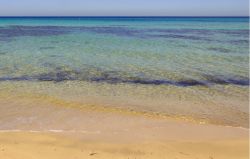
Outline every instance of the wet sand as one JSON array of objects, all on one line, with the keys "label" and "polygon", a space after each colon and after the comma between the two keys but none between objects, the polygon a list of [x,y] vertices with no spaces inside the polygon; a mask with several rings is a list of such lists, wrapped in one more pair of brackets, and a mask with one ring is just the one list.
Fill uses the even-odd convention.
[{"label": "wet sand", "polygon": [[[248,144],[249,140],[248,135],[250,129],[246,128],[209,124],[205,122],[196,122],[182,118],[176,118],[154,113],[148,113],[140,111],[109,107],[103,107],[100,105],[90,105],[82,103],[73,102],[65,98],[55,97],[48,93],[45,95],[30,90],[26,86],[7,90],[2,87],[0,95],[0,158],[7,159],[71,159],[94,158],[107,159],[113,158],[130,159],[167,159],[247,159],[249,150]],[[27,91],[20,92],[21,88]]]},{"label": "wet sand", "polygon": [[33,100],[39,102],[43,101],[53,105],[64,107],[73,107],[84,110],[89,109],[97,111],[113,112],[125,114],[137,114],[167,118],[173,118],[192,122],[231,126],[249,128],[249,110],[248,106],[249,102],[249,91],[248,87],[234,86],[233,85],[206,87],[197,86],[189,87],[162,86],[148,85],[119,84],[97,83],[79,81],[53,82],[34,82],[24,81],[11,82],[5,81],[7,82],[0,82],[0,97],[4,100],[7,98],[16,98],[26,100],[27,105],[33,108]]}]

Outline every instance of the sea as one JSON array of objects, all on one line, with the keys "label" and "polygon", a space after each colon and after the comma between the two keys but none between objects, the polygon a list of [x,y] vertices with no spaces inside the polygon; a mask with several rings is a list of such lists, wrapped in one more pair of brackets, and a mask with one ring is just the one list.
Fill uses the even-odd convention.
[{"label": "sea", "polygon": [[0,90],[24,93],[30,92],[56,96],[71,102],[80,102],[132,110],[146,112],[150,112],[162,115],[191,119],[224,125],[248,127],[249,77],[249,17],[0,17]]}]

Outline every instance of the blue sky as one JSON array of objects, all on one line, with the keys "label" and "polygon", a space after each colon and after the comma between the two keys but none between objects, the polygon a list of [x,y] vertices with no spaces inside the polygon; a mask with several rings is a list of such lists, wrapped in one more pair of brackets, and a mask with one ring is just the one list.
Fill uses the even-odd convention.
[{"label": "blue sky", "polygon": [[76,15],[87,16],[133,16],[131,15],[140,16],[157,16],[155,15],[164,16],[247,16],[249,12],[248,9],[248,0],[0,0],[0,16],[50,16],[48,15],[59,16],[65,15],[72,16]]}]

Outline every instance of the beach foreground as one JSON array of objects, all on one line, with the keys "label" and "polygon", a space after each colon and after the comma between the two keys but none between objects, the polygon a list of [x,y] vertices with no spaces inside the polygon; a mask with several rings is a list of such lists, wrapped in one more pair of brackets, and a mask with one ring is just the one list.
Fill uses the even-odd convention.
[{"label": "beach foreground", "polygon": [[6,97],[2,91],[0,102],[0,123],[1,127],[0,136],[0,159],[72,159],[93,158],[108,159],[113,158],[120,159],[148,159],[167,159],[248,159],[248,128],[232,127],[219,125],[203,124],[172,118],[165,118],[161,116],[144,114],[135,111],[127,112],[120,109],[102,108],[97,106],[77,105],[71,105],[68,103],[42,96],[36,98],[29,96],[25,96],[16,92],[8,93]]},{"label": "beach foreground", "polygon": [[[94,139],[92,140],[86,139],[88,135],[81,135],[84,139],[72,137],[75,134],[53,133],[25,132],[10,132],[0,133],[0,149],[1,147],[0,158],[9,159],[53,159],[71,159],[94,158],[110,159],[111,158],[123,159],[127,158],[160,159],[172,158],[173,159],[196,159],[200,158],[205,159],[248,159],[248,143],[246,130],[245,132],[245,137],[237,138],[225,138],[221,135],[216,136],[219,140],[214,139],[212,140],[203,140],[199,141],[195,140],[190,141],[178,140],[153,141],[147,142],[139,141],[121,142],[114,139],[110,142],[106,142]],[[169,130],[170,134],[176,132],[178,135],[178,130],[176,129]],[[198,126],[197,129],[193,130],[199,132],[201,127]],[[233,129],[229,129],[233,132],[237,132],[239,130]],[[210,128],[209,130],[216,134],[217,132]],[[190,132],[187,132],[186,137],[191,136]],[[169,138],[168,133],[165,138]],[[125,137],[129,137],[128,133]],[[179,129],[184,129],[180,127]]]}]

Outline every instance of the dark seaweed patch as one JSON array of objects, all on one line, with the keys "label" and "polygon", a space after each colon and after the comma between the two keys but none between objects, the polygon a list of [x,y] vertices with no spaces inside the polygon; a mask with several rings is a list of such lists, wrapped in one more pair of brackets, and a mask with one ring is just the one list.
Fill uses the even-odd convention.
[{"label": "dark seaweed patch", "polygon": [[249,79],[228,79],[229,83],[237,85],[248,86],[249,84]]},{"label": "dark seaweed patch", "polygon": [[200,85],[204,86],[208,84],[205,82],[200,81],[196,80],[182,80],[184,81],[180,81],[176,82],[176,85],[179,86],[195,86]]},{"label": "dark seaweed patch", "polygon": [[79,73],[75,71],[65,71],[61,70],[57,72],[53,72],[45,73],[33,76],[32,79],[36,79],[40,81],[52,81],[59,82],[69,80],[77,80],[81,78],[78,78],[78,75]]},{"label": "dark seaweed patch", "polygon": [[[111,71],[102,71],[96,74],[91,73],[91,71],[87,70],[78,71],[74,70],[62,70],[64,69],[59,67],[54,71],[48,73],[44,73],[35,75],[28,76],[12,77],[0,77],[0,81],[22,81],[26,80],[31,81],[51,81],[55,82],[70,81],[76,80],[81,81],[100,82],[104,82],[112,84],[125,83],[135,84],[154,85],[172,85],[184,87],[195,86],[209,86],[215,84],[225,85],[230,84],[245,86],[249,86],[249,80],[248,78],[240,77],[227,77],[221,76],[203,75],[203,76],[205,80],[186,79],[178,80],[178,81],[163,79],[151,79],[133,76],[122,76],[121,72]],[[97,70],[95,71],[99,71],[101,70]]]},{"label": "dark seaweed patch", "polygon": [[209,75],[203,75],[203,76],[207,81],[207,83],[221,84],[223,85],[232,84],[245,86],[249,85],[249,79],[245,77],[229,77]]}]

